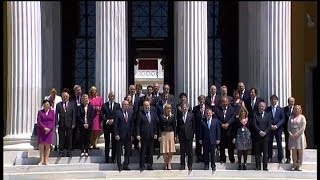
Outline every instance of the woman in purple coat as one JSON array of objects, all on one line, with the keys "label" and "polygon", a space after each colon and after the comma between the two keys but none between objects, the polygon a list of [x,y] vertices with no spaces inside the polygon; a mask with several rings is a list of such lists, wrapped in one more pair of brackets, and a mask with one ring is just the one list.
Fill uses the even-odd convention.
[{"label": "woman in purple coat", "polygon": [[40,153],[40,157],[41,161],[40,161],[39,165],[47,165],[50,152],[50,147],[53,141],[53,136],[55,124],[54,111],[50,109],[50,104],[48,100],[44,100],[42,103],[43,109],[39,110],[38,113],[37,119],[38,129],[38,141]]}]

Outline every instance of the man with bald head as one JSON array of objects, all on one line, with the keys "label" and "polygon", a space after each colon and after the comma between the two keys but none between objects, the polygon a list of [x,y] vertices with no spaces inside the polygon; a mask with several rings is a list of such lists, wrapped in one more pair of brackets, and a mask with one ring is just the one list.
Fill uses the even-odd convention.
[{"label": "man with bald head", "polygon": [[239,82],[238,85],[238,90],[240,95],[240,99],[244,101],[245,101],[250,98],[250,93],[246,88],[245,90],[245,86],[243,82]]},{"label": "man with bald head", "polygon": [[[133,113],[131,109],[127,107],[129,107],[129,103],[127,100],[123,100],[125,101],[122,101],[122,108],[118,110],[117,111],[115,116],[114,127],[114,135],[117,142],[117,156],[118,170],[121,171],[122,169],[127,170],[129,170],[129,158],[132,145],[131,142],[133,140],[134,132]],[[121,158],[122,150],[123,146],[125,151],[124,154],[124,163],[122,167],[121,163]]]},{"label": "man with bald head", "polygon": [[295,106],[295,101],[294,97],[289,97],[288,100],[288,104],[285,108],[284,106],[285,119],[284,128],[283,128],[285,136],[285,146],[286,144],[285,151],[286,163],[290,163],[291,159],[290,156],[291,158],[290,151],[288,145],[288,141],[289,135],[287,127],[289,118],[291,115],[293,110],[294,104]]},{"label": "man with bald head", "polygon": [[235,162],[234,153],[234,149],[235,149],[234,145],[232,141],[234,137],[233,138],[232,128],[235,121],[235,110],[229,103],[229,98],[225,96],[221,98],[220,102],[220,106],[215,110],[216,112],[216,116],[220,123],[221,131],[220,152],[220,162],[225,164],[226,160],[225,150],[227,147],[228,151],[228,154],[230,162],[233,163]]},{"label": "man with bald head", "polygon": [[151,110],[151,106],[149,101],[144,101],[143,106],[143,110],[140,111],[137,118],[136,131],[136,138],[141,142],[140,157],[140,169],[142,172],[145,168],[145,158],[147,161],[147,169],[149,170],[153,170],[152,166],[153,162],[154,144],[154,139],[157,139],[159,135],[158,128],[158,123],[159,121],[156,112],[152,111]]},{"label": "man with bald head", "polygon": [[114,134],[114,121],[116,114],[117,110],[121,109],[120,108],[120,104],[114,101],[115,100],[115,96],[114,92],[110,91],[108,95],[108,101],[102,105],[101,110],[100,119],[103,124],[104,135],[105,143],[105,159],[106,163],[109,163],[109,156],[110,146],[109,148],[110,140],[112,145],[111,147],[112,151],[111,162],[113,163],[115,162],[116,152],[116,142]]},{"label": "man with bald head", "polygon": [[208,96],[206,98],[205,102],[206,106],[211,107],[212,110],[214,110],[216,106],[218,106],[220,100],[220,96],[217,95],[217,89],[215,85],[212,85],[210,88],[210,92]]},{"label": "man with bald head", "polygon": [[269,134],[271,129],[272,116],[270,113],[266,112],[266,106],[265,102],[260,102],[258,106],[259,111],[254,115],[253,125],[254,127],[254,131],[253,135],[255,140],[255,150],[256,170],[261,170],[261,154],[262,152],[263,165],[263,169],[264,171],[268,171],[267,167],[268,145]]},{"label": "man with bald head", "polygon": [[225,97],[228,98],[229,103],[233,101],[233,98],[232,97],[228,95],[228,91],[227,86],[223,85],[222,87],[221,85],[220,92],[220,101],[221,99],[221,98]]},{"label": "man with bald head", "polygon": [[59,141],[59,156],[65,156],[65,152],[63,151],[67,150],[67,155],[68,157],[72,157],[72,129],[74,129],[76,125],[76,118],[77,114],[76,105],[73,101],[69,101],[69,95],[67,92],[63,92],[62,95],[62,102],[58,103],[56,106],[56,115],[55,113],[56,126],[58,127]]}]

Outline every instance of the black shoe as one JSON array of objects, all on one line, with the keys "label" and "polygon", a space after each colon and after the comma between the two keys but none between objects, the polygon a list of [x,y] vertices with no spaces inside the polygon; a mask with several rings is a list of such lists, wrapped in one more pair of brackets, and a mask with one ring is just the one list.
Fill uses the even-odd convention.
[{"label": "black shoe", "polygon": [[227,163],[225,162],[227,161],[224,160],[220,161],[220,163]]},{"label": "black shoe", "polygon": [[72,157],[72,152],[67,152],[67,156],[70,157]]},{"label": "black shoe", "polygon": [[180,168],[180,170],[185,170],[185,165],[181,165]]},{"label": "black shoe", "polygon": [[238,170],[242,170],[242,165],[240,164],[239,163]]},{"label": "black shoe", "polygon": [[140,167],[140,171],[144,171],[145,169],[145,167]]},{"label": "black shoe", "polygon": [[268,171],[268,169],[267,168],[263,168],[264,171]]},{"label": "black shoe", "polygon": [[190,165],[189,167],[188,165],[188,170],[191,171],[192,171],[192,165]]},{"label": "black shoe", "polygon": [[261,167],[256,167],[256,170],[261,170]]},{"label": "black shoe", "polygon": [[212,166],[212,171],[216,171],[216,166]]},{"label": "black shoe", "polygon": [[286,163],[290,163],[291,161],[291,159],[289,157],[286,161]]},{"label": "black shoe", "polygon": [[235,163],[235,159],[231,159],[230,161],[231,163]]},{"label": "black shoe", "polygon": [[245,170],[247,169],[246,164],[243,164],[242,169]]},{"label": "black shoe", "polygon": [[207,165],[205,165],[204,170],[209,170],[209,166]]},{"label": "black shoe", "polygon": [[58,149],[56,145],[54,148],[54,151],[58,151]]},{"label": "black shoe", "polygon": [[123,170],[131,171],[129,170],[131,169],[127,166],[123,166]]},{"label": "black shoe", "polygon": [[121,171],[122,171],[122,166],[118,166],[118,170]]},{"label": "black shoe", "polygon": [[147,170],[153,170],[153,168],[150,164],[147,168]]}]

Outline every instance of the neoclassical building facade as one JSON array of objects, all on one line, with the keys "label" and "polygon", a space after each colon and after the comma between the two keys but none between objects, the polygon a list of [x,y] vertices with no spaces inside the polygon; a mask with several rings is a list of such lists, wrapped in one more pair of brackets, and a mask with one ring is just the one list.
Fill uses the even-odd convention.
[{"label": "neoclassical building facade", "polygon": [[[3,28],[4,50],[3,89],[3,119],[5,128],[4,135],[5,140],[30,139],[42,100],[53,86],[60,92],[65,87],[72,89],[74,84],[80,84],[86,92],[91,85],[97,86],[100,95],[106,100],[108,92],[114,91],[119,103],[128,91],[128,86],[135,83],[136,66],[148,68],[157,67],[155,74],[164,78],[163,83],[168,83],[172,88],[172,92],[176,97],[182,92],[186,92],[191,106],[196,105],[198,95],[207,95],[211,85],[215,84],[218,88],[223,85],[228,85],[230,96],[238,81],[243,81],[247,89],[254,87],[258,89],[259,95],[267,101],[272,94],[278,95],[280,107],[287,106],[287,97],[294,96],[297,104],[301,104],[308,119],[307,134],[309,148],[315,148],[314,132],[319,115],[314,108],[319,104],[312,99],[319,98],[314,82],[319,82],[319,70],[316,47],[317,23],[316,2],[294,2],[290,1],[268,2],[239,2],[229,3],[217,1],[104,1],[94,2],[84,1],[80,2],[4,1],[3,5],[4,11]],[[160,60],[155,64],[143,60],[155,58]]]}]

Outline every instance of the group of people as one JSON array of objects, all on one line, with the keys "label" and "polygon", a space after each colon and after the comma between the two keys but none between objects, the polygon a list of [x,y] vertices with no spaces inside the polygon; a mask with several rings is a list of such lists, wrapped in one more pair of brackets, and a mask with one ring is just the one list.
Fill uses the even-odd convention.
[{"label": "group of people", "polygon": [[[140,153],[140,170],[152,170],[154,152],[157,147],[163,156],[164,164],[163,169],[172,170],[171,162],[172,156],[176,151],[176,143],[180,143],[180,169],[185,170],[187,157],[187,169],[192,171],[193,157],[193,142],[195,138],[195,154],[198,162],[204,162],[204,169],[208,170],[210,161],[212,170],[216,170],[215,159],[216,149],[219,149],[219,159],[222,164],[226,162],[225,150],[227,149],[230,162],[235,164],[234,150],[237,150],[239,170],[246,170],[247,158],[248,154],[254,155],[256,162],[256,170],[261,170],[261,155],[262,153],[263,170],[267,170],[267,163],[272,161],[272,151],[273,139],[276,138],[278,163],[290,163],[292,154],[293,165],[292,170],[300,170],[303,159],[303,150],[306,146],[306,139],[304,133],[306,125],[306,120],[302,113],[301,105],[296,105],[293,97],[288,97],[288,106],[283,108],[278,106],[278,98],[275,94],[270,97],[270,106],[267,106],[263,99],[257,96],[257,90],[253,88],[246,90],[243,82],[238,82],[238,89],[233,90],[233,97],[229,96],[226,86],[222,86],[218,95],[216,85],[210,86],[210,93],[206,96],[201,94],[198,98],[199,104],[194,107],[189,107],[186,93],[180,93],[177,104],[174,95],[170,94],[170,88],[168,84],[163,85],[163,92],[159,93],[159,84],[149,85],[146,94],[142,94],[142,85],[129,85],[129,93],[120,104],[115,101],[115,92],[109,92],[107,102],[103,102],[97,91],[96,87],[91,87],[88,94],[82,94],[80,85],[74,86],[74,96],[70,99],[68,90],[63,90],[62,97],[58,96],[54,88],[51,93],[43,102],[43,107],[38,114],[38,135],[41,160],[39,164],[48,164],[48,157],[50,153],[50,144],[58,145],[59,156],[65,156],[65,152],[71,158],[75,130],[79,130],[81,139],[81,156],[89,156],[89,150],[97,147],[97,140],[103,131],[105,143],[105,163],[117,163],[119,171],[124,170],[129,170],[129,159],[132,149],[138,149]],[[286,144],[285,160],[282,145],[282,135],[284,131]],[[124,148],[124,163],[121,162],[121,156]],[[54,138],[56,127],[58,131],[58,138]],[[111,148],[111,161],[109,155]]]}]

